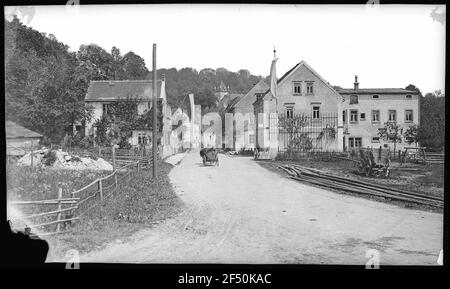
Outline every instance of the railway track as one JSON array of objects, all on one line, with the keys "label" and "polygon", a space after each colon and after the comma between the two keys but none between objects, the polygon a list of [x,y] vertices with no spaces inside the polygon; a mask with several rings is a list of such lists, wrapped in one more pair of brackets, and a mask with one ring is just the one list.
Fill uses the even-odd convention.
[{"label": "railway track", "polygon": [[331,175],[319,170],[304,167],[296,165],[278,165],[278,168],[288,173],[291,178],[302,182],[340,190],[353,193],[369,195],[381,197],[394,200],[426,205],[439,208],[442,208],[444,203],[443,200],[437,197],[417,193],[409,192],[393,188],[367,183],[357,180]]}]

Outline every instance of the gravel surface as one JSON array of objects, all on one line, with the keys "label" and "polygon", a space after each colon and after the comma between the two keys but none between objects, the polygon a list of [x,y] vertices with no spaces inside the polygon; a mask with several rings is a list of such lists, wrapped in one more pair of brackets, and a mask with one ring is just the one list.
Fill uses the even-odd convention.
[{"label": "gravel surface", "polygon": [[176,193],[185,204],[181,213],[176,217],[163,221],[151,229],[142,230],[131,237],[129,241],[118,244],[113,242],[103,249],[80,256],[81,262],[186,263],[288,263],[315,264],[358,264],[364,267],[367,261],[366,252],[369,248],[380,251],[381,265],[437,265],[436,261],[443,244],[443,215],[434,213],[402,208],[392,205],[332,192],[300,183],[259,166],[252,158],[220,155],[220,166],[203,166],[198,151],[192,151],[170,172],[169,176]]}]

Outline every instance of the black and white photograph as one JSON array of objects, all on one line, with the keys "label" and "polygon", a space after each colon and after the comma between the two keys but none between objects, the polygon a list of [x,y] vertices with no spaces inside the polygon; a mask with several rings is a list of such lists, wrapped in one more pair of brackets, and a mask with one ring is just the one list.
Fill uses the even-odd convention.
[{"label": "black and white photograph", "polygon": [[[350,265],[369,270],[392,266],[444,267],[444,200],[446,4],[384,4],[382,0],[348,4],[93,4],[70,0],[65,5],[4,5],[4,80],[5,214],[3,221],[11,234],[34,243],[44,252],[35,254],[43,265],[62,264],[62,268],[82,269],[89,264],[145,264]],[[250,275],[198,276],[181,274],[174,283],[211,286],[218,282],[252,284],[273,282],[270,274]],[[15,244],[14,250],[26,261],[32,250]]]}]

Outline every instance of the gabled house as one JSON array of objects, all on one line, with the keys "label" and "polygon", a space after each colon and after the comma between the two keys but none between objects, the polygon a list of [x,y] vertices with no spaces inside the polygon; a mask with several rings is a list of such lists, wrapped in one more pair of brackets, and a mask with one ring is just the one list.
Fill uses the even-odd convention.
[{"label": "gabled house", "polygon": [[[275,146],[275,152],[285,150],[292,145],[292,140],[281,128],[276,134],[270,133],[271,124],[277,123],[276,116],[269,116],[271,114],[277,113],[286,119],[292,119],[298,114],[306,116],[306,124],[295,138],[304,136],[310,140],[310,149],[325,150],[333,150],[338,151],[342,150],[342,142],[336,141],[342,137],[342,119],[338,118],[338,114],[341,110],[342,96],[325,80],[304,61],[301,61],[282,76],[277,82],[277,100],[268,89],[264,94],[257,95],[257,100],[253,103],[256,120],[256,139],[258,148],[267,148]],[[325,128],[333,131],[332,140],[327,140],[326,145],[320,137]],[[326,116],[326,123],[322,122]]]},{"label": "gabled house", "polygon": [[[234,99],[228,106],[225,111],[226,113],[230,113],[234,115],[233,126],[233,149],[237,151],[241,149],[254,149],[256,144],[255,139],[255,121],[253,104],[256,100],[258,95],[264,94],[270,87],[262,79],[252,87],[244,96]],[[243,131],[240,134],[239,131]]]},{"label": "gabled house", "polygon": [[[86,105],[91,105],[94,109],[94,115],[92,120],[86,124],[85,131],[86,136],[95,135],[93,124],[105,114],[111,113],[109,109],[111,104],[120,101],[124,101],[131,98],[138,101],[137,114],[143,114],[147,110],[151,109],[152,105],[153,93],[152,80],[113,80],[109,81],[91,81],[85,99]],[[170,121],[170,107],[168,107],[166,100],[165,82],[164,78],[157,81],[157,101],[162,103],[163,113],[163,135],[160,144],[168,143],[168,139],[170,132],[170,128],[168,124]],[[132,145],[151,144],[151,131],[133,131],[133,136],[129,141]]]},{"label": "gabled house", "polygon": [[[389,140],[382,140],[378,134],[379,128],[383,127],[385,122],[393,121],[400,125],[405,131],[410,125],[420,125],[419,96],[417,92],[400,88],[360,88],[356,75],[353,88],[339,88],[335,89],[305,62],[301,61],[281,77],[277,82],[277,100],[268,89],[264,94],[257,95],[257,99],[253,104],[256,121],[256,140],[259,148],[272,148],[272,157],[279,151],[283,151],[291,147],[308,143],[307,150],[328,151],[343,151],[360,147],[387,148],[393,148],[393,142]],[[301,125],[295,125],[289,128],[291,132],[287,134],[286,123],[292,123],[291,119],[296,119],[295,114],[306,116]],[[417,144],[408,144],[403,141],[395,145],[398,149]],[[279,123],[273,113],[277,113],[283,119]]]}]

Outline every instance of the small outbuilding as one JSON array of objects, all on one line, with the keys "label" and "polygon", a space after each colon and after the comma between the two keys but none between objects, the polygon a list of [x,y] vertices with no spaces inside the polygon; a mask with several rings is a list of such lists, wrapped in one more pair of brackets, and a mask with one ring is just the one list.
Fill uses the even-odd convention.
[{"label": "small outbuilding", "polygon": [[5,121],[5,132],[6,136],[7,148],[6,152],[8,157],[18,156],[17,157],[25,155],[27,150],[28,151],[38,146],[43,136],[43,135],[28,129],[15,123],[11,121]]}]

